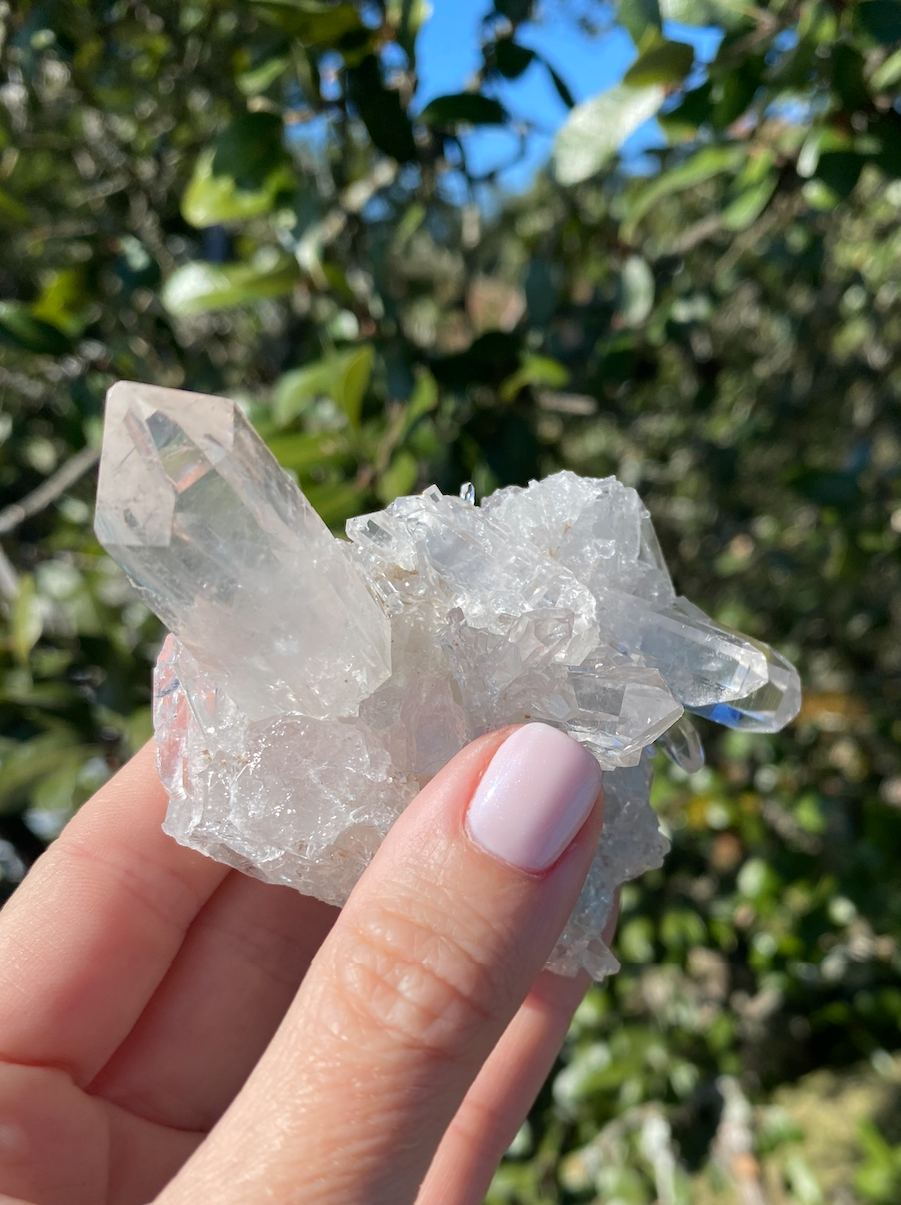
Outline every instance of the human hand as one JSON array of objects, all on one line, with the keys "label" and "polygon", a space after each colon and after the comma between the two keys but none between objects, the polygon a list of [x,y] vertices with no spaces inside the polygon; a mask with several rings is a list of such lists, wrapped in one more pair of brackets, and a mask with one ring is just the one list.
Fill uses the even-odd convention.
[{"label": "human hand", "polygon": [[341,913],[290,889],[267,886],[178,845],[160,830],[166,803],[148,744],[78,813],[0,913],[0,1205],[187,1205],[267,1202],[286,1205],[476,1205],[552,1064],[587,982],[541,972],[580,890],[602,823],[599,768],[587,751],[554,728],[534,724],[490,734],[461,751],[413,801],[391,831]]}]

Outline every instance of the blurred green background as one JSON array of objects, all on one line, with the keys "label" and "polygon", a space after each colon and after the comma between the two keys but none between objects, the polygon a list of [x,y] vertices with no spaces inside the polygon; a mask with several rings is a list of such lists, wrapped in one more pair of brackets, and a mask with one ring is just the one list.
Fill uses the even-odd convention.
[{"label": "blurred green background", "polygon": [[[448,493],[470,478],[480,493],[565,467],[634,484],[650,506],[679,589],[722,620],[773,643],[801,666],[806,696],[800,719],[776,738],[705,729],[710,765],[690,779],[662,762],[654,799],[675,847],[664,868],[626,889],[618,945],[623,971],[582,1006],[559,1065],[494,1182],[492,1204],[892,1205],[901,1199],[901,476],[901,4],[896,0],[623,0],[618,11],[592,0],[485,0],[459,34],[475,64],[453,91],[429,92],[417,74],[417,49],[453,0],[372,0],[160,0],[156,3],[21,0],[1,5],[0,168],[0,867],[4,895],[77,806],[149,735],[149,674],[161,632],[91,534],[94,469],[106,387],[120,377],[234,396],[330,524],[436,481]],[[574,97],[566,60],[543,35],[552,19],[608,77],[605,46],[620,46],[621,82]],[[538,81],[560,107],[552,131],[515,110],[520,81]],[[552,157],[512,190],[509,172],[538,149]]]}]

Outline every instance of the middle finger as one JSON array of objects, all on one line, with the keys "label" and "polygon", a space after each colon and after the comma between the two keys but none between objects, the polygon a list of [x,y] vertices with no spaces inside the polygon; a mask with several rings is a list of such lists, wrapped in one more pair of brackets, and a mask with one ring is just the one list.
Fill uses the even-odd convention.
[{"label": "middle finger", "polygon": [[232,870],[198,914],[174,962],[133,1029],[91,1085],[91,1092],[155,1123],[183,1129],[207,1131],[233,1099],[281,1021],[315,953],[332,924],[338,910],[287,887],[271,886]]}]

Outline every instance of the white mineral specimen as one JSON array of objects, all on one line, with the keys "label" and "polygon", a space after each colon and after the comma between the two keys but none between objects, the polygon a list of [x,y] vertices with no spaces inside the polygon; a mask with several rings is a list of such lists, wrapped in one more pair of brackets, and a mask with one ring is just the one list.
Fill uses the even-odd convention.
[{"label": "white mineral specimen", "polygon": [[333,538],[230,400],[122,382],[110,390],[97,505],[97,535],[172,632],[160,654],[155,683],[155,721],[160,773],[171,798],[165,828],[176,840],[249,873],[341,905],[391,825],[420,787],[470,739],[502,724],[540,720],[560,727],[590,748],[605,770],[605,828],[588,880],[549,965],[568,974],[583,966],[598,979],[618,966],[600,936],[617,885],[661,863],[668,846],[649,803],[652,747],[656,741],[689,773],[703,765],[703,748],[684,708],[749,731],[775,731],[795,716],[801,691],[794,667],[767,646],[719,626],[675,592],[647,512],[635,491],[610,478],[596,481],[563,471],[539,483],[500,490],[475,507],[471,486],[452,498],[434,488],[347,523],[349,543]]}]

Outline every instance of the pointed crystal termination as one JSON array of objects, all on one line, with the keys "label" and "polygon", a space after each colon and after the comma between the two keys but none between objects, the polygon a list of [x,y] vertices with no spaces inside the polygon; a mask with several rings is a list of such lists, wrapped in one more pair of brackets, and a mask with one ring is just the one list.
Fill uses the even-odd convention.
[{"label": "pointed crystal termination", "polygon": [[315,718],[357,715],[359,705],[391,675],[390,622],[342,542],[334,538],[289,475],[282,470],[232,400],[127,382],[118,382],[108,393],[95,525],[98,539],[128,574],[144,600],[250,719],[296,712]]},{"label": "pointed crystal termination", "polygon": [[687,773],[692,774],[703,768],[705,761],[703,745],[699,734],[689,719],[684,715],[658,739],[657,744],[672,762]]},{"label": "pointed crystal termination", "polygon": [[801,704],[801,686],[798,671],[780,654],[768,646],[746,637],[744,639],[758,648],[765,660],[767,668],[767,679],[761,686],[742,697],[710,706],[691,708],[695,713],[715,721],[729,728],[760,733],[774,733],[779,731],[797,715]]}]

